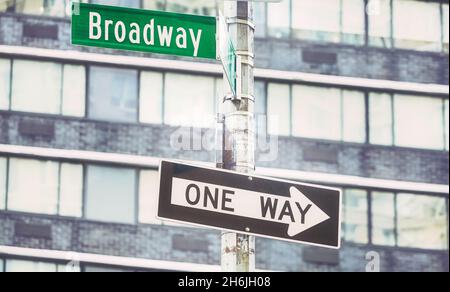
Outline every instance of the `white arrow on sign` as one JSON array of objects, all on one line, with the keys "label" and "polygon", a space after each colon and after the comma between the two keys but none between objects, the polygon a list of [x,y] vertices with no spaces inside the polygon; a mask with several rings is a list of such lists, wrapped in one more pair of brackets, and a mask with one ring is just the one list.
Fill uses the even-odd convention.
[{"label": "white arrow on sign", "polygon": [[173,178],[172,183],[171,204],[180,206],[245,217],[255,219],[280,223],[289,225],[287,233],[289,237],[293,237],[331,218],[293,185],[290,189],[290,197],[286,197],[273,194],[268,194],[234,188],[218,185],[177,178]]}]

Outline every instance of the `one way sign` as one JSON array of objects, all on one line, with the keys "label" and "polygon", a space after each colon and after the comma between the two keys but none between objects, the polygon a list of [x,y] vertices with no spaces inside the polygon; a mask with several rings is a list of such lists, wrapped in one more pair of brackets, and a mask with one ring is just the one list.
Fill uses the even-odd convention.
[{"label": "one way sign", "polygon": [[338,189],[289,181],[272,179],[222,170],[200,167],[168,161],[162,161],[160,167],[160,184],[158,208],[158,218],[165,219],[236,232],[338,249],[340,246],[340,225],[341,191]]}]

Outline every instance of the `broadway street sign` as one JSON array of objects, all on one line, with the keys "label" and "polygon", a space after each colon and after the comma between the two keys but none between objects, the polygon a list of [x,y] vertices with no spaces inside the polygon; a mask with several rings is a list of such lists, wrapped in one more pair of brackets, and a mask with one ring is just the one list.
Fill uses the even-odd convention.
[{"label": "broadway street sign", "polygon": [[199,167],[167,161],[162,161],[160,167],[160,184],[158,208],[158,218],[188,223],[236,232],[326,247],[338,249],[340,245],[340,223],[341,191],[337,189],[289,181],[277,180],[222,170]]},{"label": "broadway street sign", "polygon": [[212,59],[216,59],[216,17],[210,17],[126,8],[80,3],[74,3],[72,18],[72,44],[127,50],[176,55]]}]

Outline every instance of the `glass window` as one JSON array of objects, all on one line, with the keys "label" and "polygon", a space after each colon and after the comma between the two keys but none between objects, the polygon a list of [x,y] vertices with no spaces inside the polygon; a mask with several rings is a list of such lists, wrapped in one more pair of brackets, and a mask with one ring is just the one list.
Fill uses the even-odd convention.
[{"label": "glass window", "polygon": [[353,44],[357,44],[361,45],[364,44],[365,26],[365,5],[364,0],[341,0],[341,42],[346,43]]},{"label": "glass window", "polygon": [[290,135],[290,85],[285,84],[269,83],[268,86],[268,96],[267,105],[268,133],[272,135],[286,136]]},{"label": "glass window", "polygon": [[444,109],[445,135],[445,149],[448,150],[449,150],[449,99],[445,99],[444,102]]},{"label": "glass window", "polygon": [[87,169],[86,196],[86,218],[88,219],[111,222],[135,224],[136,193],[135,169],[118,168],[90,165]]},{"label": "glass window", "polygon": [[224,88],[224,82],[228,83],[228,81],[224,81],[224,79],[222,78],[216,78],[215,81],[215,104],[216,112],[219,113],[223,113],[222,106],[223,106]]},{"label": "glass window", "polygon": [[255,25],[255,36],[258,37],[265,37],[266,35],[266,4],[264,3],[258,2],[254,2],[254,8],[253,6],[254,11]]},{"label": "glass window", "polygon": [[79,263],[71,262],[67,263],[69,264],[57,264],[56,267],[58,273],[73,272],[81,272],[80,264]]},{"label": "glass window", "polygon": [[396,242],[395,237],[395,202],[393,193],[383,192],[371,192],[371,200],[372,208],[371,212],[372,220],[372,243],[377,245],[394,246]]},{"label": "glass window", "polygon": [[7,260],[6,261],[6,272],[56,272],[56,264],[43,262],[34,261],[20,260],[15,260],[9,259]]},{"label": "glass window", "polygon": [[324,0],[320,1],[312,0],[297,0],[292,2],[293,20],[293,36],[300,39],[307,39],[325,42],[342,42],[354,44],[362,44],[364,41],[365,25],[364,0]]},{"label": "glass window", "polygon": [[4,59],[0,59],[0,110],[8,110],[9,108],[10,85],[10,60]]},{"label": "glass window", "polygon": [[0,273],[4,272],[4,260],[2,259],[0,259]]},{"label": "glass window", "polygon": [[444,51],[448,53],[449,51],[449,6],[448,4],[444,4],[442,7],[443,13],[443,21],[442,19],[443,27],[443,47]]},{"label": "glass window", "polygon": [[353,242],[357,243],[366,244],[368,243],[368,210],[367,193],[365,190],[353,189],[347,189],[344,193],[344,216],[343,221],[344,225],[343,228],[344,240],[349,242]]},{"label": "glass window", "polygon": [[370,144],[387,145],[391,145],[393,144],[392,103],[392,97],[390,94],[382,93],[375,93],[371,92],[369,98],[369,115],[370,137]]},{"label": "glass window", "polygon": [[53,114],[60,114],[61,78],[62,72],[60,64],[49,62],[41,62],[21,60],[13,60],[13,67],[12,100],[11,110],[30,112]]},{"label": "glass window", "polygon": [[112,6],[116,6],[134,8],[140,8],[140,0],[93,0],[92,3],[96,4],[100,4]]},{"label": "glass window", "polygon": [[157,204],[158,199],[159,183],[159,175],[158,171],[154,170],[140,170],[139,191],[139,220],[141,223],[154,224],[161,224],[160,220],[156,219],[158,207]]},{"label": "glass window", "polygon": [[79,117],[83,117],[85,114],[85,103],[86,81],[86,75],[84,66],[74,65],[63,65],[63,93],[62,110],[62,114],[65,115]]},{"label": "glass window", "polygon": [[51,16],[58,17],[64,17],[70,9],[69,10],[67,6],[72,2],[68,0],[24,0],[20,1],[15,1],[16,12],[19,13],[30,14]]},{"label": "glass window", "polygon": [[[213,98],[214,94],[214,78],[208,77],[181,74],[167,73],[165,77],[165,97],[164,120],[166,124],[174,126],[192,126],[206,128],[213,127],[214,123],[215,102]],[[186,112],[180,114],[180,109],[190,109]]]},{"label": "glass window", "polygon": [[211,16],[216,16],[216,0],[198,0],[194,1],[178,0],[166,0],[166,11],[187,14],[191,14]]},{"label": "glass window", "polygon": [[83,182],[83,168],[81,164],[60,163],[60,175],[59,214],[63,216],[78,217],[82,217],[82,204]]},{"label": "glass window", "polygon": [[155,72],[141,72],[140,81],[140,122],[154,124],[162,124],[162,113],[163,91],[163,74]]},{"label": "glass window", "polygon": [[440,4],[431,2],[404,0],[393,1],[394,36],[395,40],[395,46],[399,48],[434,51],[441,50],[441,29]]},{"label": "glass window", "polygon": [[7,159],[2,157],[0,157],[0,210],[3,209],[5,209],[6,195],[6,187],[7,167]]},{"label": "glass window", "polygon": [[343,111],[342,115],[343,123],[342,135],[343,133],[343,140],[349,142],[364,143],[366,139],[366,124],[365,101],[365,97],[363,92],[358,91],[342,90],[343,105],[342,107]]},{"label": "glass window", "polygon": [[123,122],[135,122],[137,118],[137,70],[112,68],[92,66],[90,69],[89,96],[89,117],[94,119]]},{"label": "glass window", "polygon": [[397,221],[398,231],[398,245],[404,247],[410,247],[428,249],[447,249],[448,223],[446,202],[445,198],[411,194],[399,193],[397,201],[398,217]]},{"label": "glass window", "polygon": [[0,12],[13,12],[14,10],[14,4],[15,0],[2,0],[4,1],[0,1]]},{"label": "glass window", "polygon": [[57,212],[58,192],[58,163],[49,161],[45,161],[17,158],[9,158],[8,204],[7,208],[11,210],[24,212],[50,214],[54,216]]},{"label": "glass window", "polygon": [[256,81],[255,84],[255,111],[256,119],[257,133],[260,134],[266,135],[266,128],[267,124],[266,115],[266,92],[265,83],[261,81]]},{"label": "glass window", "polygon": [[340,0],[324,0],[320,1],[314,0],[294,0],[292,4],[293,18],[293,36],[296,38],[332,42],[339,42],[340,38],[339,31],[340,33]]},{"label": "glass window", "polygon": [[341,140],[342,133],[341,130],[341,90],[336,88],[315,87],[311,86],[295,85],[293,88],[293,101],[292,108],[293,112],[292,123],[293,127],[292,131],[294,136],[321,139]]},{"label": "glass window", "polygon": [[395,114],[395,144],[398,146],[434,149],[444,149],[444,130],[444,124],[442,112],[442,100],[437,98],[422,97],[403,95],[395,95],[394,102]]},{"label": "glass window", "polygon": [[279,38],[284,38],[289,37],[290,27],[290,4],[291,0],[283,0],[282,2],[276,3],[268,3],[268,8],[267,8],[269,12],[267,16],[268,30],[269,36]]},{"label": "glass window", "polygon": [[142,0],[143,2],[143,7],[144,9],[155,10],[164,10],[165,8],[165,0]]},{"label": "glass window", "polygon": [[367,8],[367,12],[369,16],[369,25],[368,29],[369,33],[369,44],[372,46],[383,47],[388,48],[392,47],[392,43],[391,12],[391,0],[370,0]]}]

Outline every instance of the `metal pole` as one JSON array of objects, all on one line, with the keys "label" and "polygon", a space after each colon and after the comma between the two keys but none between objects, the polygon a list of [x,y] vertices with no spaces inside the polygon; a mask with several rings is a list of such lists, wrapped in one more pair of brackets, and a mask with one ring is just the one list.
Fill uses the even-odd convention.
[{"label": "metal pole", "polygon": [[[251,174],[255,169],[255,129],[254,106],[254,77],[253,73],[254,49],[253,3],[245,1],[224,1],[224,14],[227,20],[231,38],[235,45],[238,58],[237,82],[241,93],[235,98],[229,97],[229,87],[224,75],[224,96],[221,109],[223,120],[222,160],[221,164],[223,168]],[[251,236],[229,232],[222,232],[221,264],[223,272],[251,272],[255,270],[255,237]],[[245,232],[251,232],[247,228]]]}]

